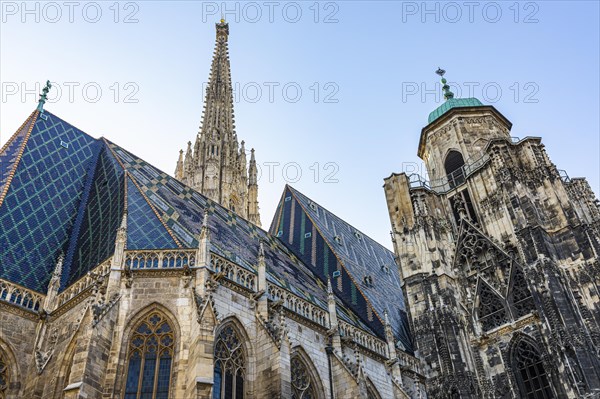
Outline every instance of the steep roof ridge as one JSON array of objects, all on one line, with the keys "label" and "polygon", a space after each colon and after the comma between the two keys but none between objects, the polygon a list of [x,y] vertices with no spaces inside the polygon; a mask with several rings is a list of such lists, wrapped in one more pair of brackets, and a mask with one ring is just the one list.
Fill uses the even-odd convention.
[{"label": "steep roof ridge", "polygon": [[[345,257],[343,251],[339,251],[339,244],[333,243],[329,237],[321,231],[316,220],[313,220],[311,213],[311,209],[306,208],[312,203],[323,209],[322,215],[333,215],[332,220],[339,221],[347,228],[349,232],[357,232],[361,235],[359,241],[368,240],[372,247],[373,252],[379,252],[380,256],[386,254],[389,259],[383,264],[389,264],[390,269],[390,273],[385,272],[386,278],[386,283],[401,290],[401,278],[398,271],[395,267],[394,254],[384,247],[317,203],[292,187],[288,186],[302,208],[309,217],[323,238],[334,254],[341,266],[346,270],[357,290],[373,310],[373,313],[379,321],[383,324],[383,314],[386,309],[390,312],[389,306],[380,298],[374,293],[369,293],[362,289],[362,285],[356,279],[361,277],[361,273],[367,272],[366,275],[371,275],[371,273],[376,273],[380,276],[384,273],[380,264],[378,270],[368,271],[372,269],[364,258],[362,263],[354,262],[349,256]],[[410,346],[407,348],[410,352],[411,341],[410,332],[406,323],[406,308],[403,298],[397,308],[402,314],[394,311],[390,316],[394,322],[394,329],[396,334],[400,337],[406,338],[406,342],[402,341]],[[350,237],[351,242],[357,241]],[[381,251],[375,251],[376,248]]]},{"label": "steep roof ridge", "polygon": [[103,148],[102,142],[98,140],[98,144],[94,150],[93,157],[86,172],[86,180],[84,186],[82,195],[80,199],[76,218],[69,235],[66,255],[63,266],[63,272],[61,276],[60,289],[64,289],[66,282],[70,279],[71,270],[74,254],[77,248],[78,239],[82,223],[86,210],[89,199],[89,195],[92,187],[92,184],[96,176],[96,170],[100,154]]},{"label": "steep roof ridge", "polygon": [[[372,309],[374,314],[383,326],[384,322],[383,320],[376,310],[371,301],[363,291],[353,275],[347,268],[344,261],[340,257],[337,252],[338,251],[333,250],[334,247],[329,240],[326,235],[321,232],[321,230],[317,224],[308,213],[302,202],[298,200],[298,202],[319,233],[320,233],[323,238],[332,251],[337,261],[342,268],[344,268],[358,291],[367,303]],[[292,195],[296,195],[298,192],[294,190],[290,190]]]},{"label": "steep roof ridge", "polygon": [[305,198],[309,202],[313,202],[326,212],[323,213],[344,224],[353,230],[357,232],[370,243],[373,244],[388,253],[393,257],[394,253],[390,250],[381,244],[370,237],[370,236],[356,228],[355,227],[339,217],[334,213],[329,210],[325,207],[320,204],[318,204],[313,200],[307,197],[301,192],[289,185],[287,185],[291,190],[291,191],[300,196]]},{"label": "steep roof ridge", "polygon": [[128,176],[131,180],[137,190],[142,196],[146,202],[150,207],[160,222],[167,232],[175,242],[179,248],[183,247],[181,243],[175,234],[168,226],[165,222],[160,214],[141,188],[134,175],[130,173]]},{"label": "steep roof ridge", "polygon": [[[134,185],[137,190],[142,196],[146,202],[150,207],[171,238],[175,241],[179,248],[183,247],[181,243],[173,231],[170,229],[152,203],[145,194],[141,188],[139,183],[133,174],[129,172],[123,163],[120,158],[114,151],[109,144],[110,143],[115,144],[106,139],[103,139],[111,153],[127,174],[127,177],[131,179],[131,181]],[[121,149],[123,148],[117,145]]]},{"label": "steep roof ridge", "polygon": [[[314,271],[277,239],[273,235],[236,214],[234,214],[239,221],[236,223],[244,224],[256,231],[256,247],[260,239],[266,240],[274,246],[267,248],[267,254],[271,251],[276,251],[280,252],[288,266],[292,266],[303,273],[311,276],[316,281],[321,281]],[[300,287],[295,285],[285,277],[281,278],[277,272],[281,266],[275,261],[268,261],[267,266],[268,266],[267,273],[269,280],[281,288],[287,290],[303,299],[308,301],[326,310],[324,297],[318,297]],[[342,299],[336,296],[337,300],[340,304],[340,317],[347,322],[360,328],[376,336],[378,335],[366,324],[361,319],[352,309],[343,304]],[[200,193],[182,184],[182,186],[199,195],[207,202],[205,206],[214,209],[215,214],[217,208],[224,212],[231,213],[228,209],[216,202],[212,201],[208,198]],[[247,259],[240,256],[236,256],[235,260],[231,259],[229,260],[253,272],[256,271],[255,265]],[[213,239],[211,244],[218,254],[226,258],[229,251],[220,241]],[[154,167],[128,151],[115,144],[114,145],[127,152],[130,156],[150,167]],[[168,202],[158,191],[157,194],[163,201]],[[280,279],[286,281],[287,286],[280,283]],[[170,179],[174,179],[170,176],[166,175]],[[201,205],[193,203],[197,206],[201,207]],[[270,255],[266,257],[270,260]]]},{"label": "steep roof ridge", "polygon": [[39,112],[35,109],[19,128],[11,137],[5,144],[0,151],[0,155],[5,152],[13,141],[17,138],[19,133],[26,127],[28,123],[30,124],[27,130],[27,132],[21,144],[18,152],[14,162],[0,193],[0,205],[1,207],[10,186],[16,170],[23,154],[27,143],[35,124]]}]

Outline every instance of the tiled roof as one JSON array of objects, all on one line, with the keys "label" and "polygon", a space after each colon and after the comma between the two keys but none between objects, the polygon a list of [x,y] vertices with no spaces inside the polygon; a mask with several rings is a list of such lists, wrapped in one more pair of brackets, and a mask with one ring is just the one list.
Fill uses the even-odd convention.
[{"label": "tiled roof", "polygon": [[[326,285],[281,242],[263,230],[229,210],[212,201],[115,144],[108,142],[110,148],[135,182],[148,201],[159,215],[165,229],[171,232],[184,247],[194,248],[198,246],[197,238],[200,232],[204,209],[209,208],[209,224],[212,250],[226,258],[241,265],[251,271],[256,272],[256,261],[258,257],[258,247],[261,240],[269,244],[265,248],[265,254],[268,280],[273,283],[324,309],[327,309]],[[346,308],[342,301],[338,301],[340,317],[344,320],[368,331],[372,330],[352,312]],[[131,204],[127,206],[131,213]]]},{"label": "tiled roof", "polygon": [[314,272],[325,282],[329,277],[337,295],[343,299],[345,304],[361,316],[364,322],[380,335],[384,337],[384,311],[388,313],[391,325],[395,335],[407,352],[412,352],[412,346],[402,291],[400,275],[394,259],[393,253],[366,235],[292,187],[288,186],[285,190],[269,232],[278,237],[302,260],[313,267]]},{"label": "tiled roof", "polygon": [[451,109],[456,108],[483,106],[483,104],[476,98],[451,98],[446,101],[433,111],[429,115],[428,119],[428,123],[431,123],[440,117],[444,114]]},{"label": "tiled roof", "polygon": [[[95,139],[49,112],[44,110],[43,117],[35,112],[9,141],[0,153],[0,176],[9,176],[5,197],[0,197],[0,277],[39,292],[45,292],[59,254],[65,253],[61,289],[66,288],[113,253],[116,233],[126,205],[127,209],[127,249],[197,248],[203,212],[208,208],[212,250],[256,273],[259,242],[264,240],[268,280],[325,310],[327,306],[326,286],[320,277],[277,239],[253,224],[215,203],[107,139]],[[374,334],[372,327],[360,319],[341,299],[337,297],[339,318]]]},{"label": "tiled roof", "polygon": [[[5,195],[0,205],[0,277],[40,292],[45,292],[57,259],[60,253],[67,253],[76,221],[80,219],[79,213],[86,209],[82,204],[81,199],[90,182],[89,176],[103,144],[48,112],[36,117],[30,135],[23,144],[23,152],[18,163],[14,166],[12,179],[5,189]],[[4,158],[11,149],[10,145],[0,156]],[[69,273],[65,273],[63,283],[69,278]]]}]

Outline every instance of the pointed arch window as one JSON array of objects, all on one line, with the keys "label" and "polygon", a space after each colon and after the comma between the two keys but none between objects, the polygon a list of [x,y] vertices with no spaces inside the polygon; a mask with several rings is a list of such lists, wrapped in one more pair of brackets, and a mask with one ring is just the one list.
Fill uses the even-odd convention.
[{"label": "pointed arch window", "polygon": [[235,328],[231,325],[227,325],[221,331],[216,339],[214,359],[215,359],[213,394],[213,399],[243,399],[245,389],[246,355],[242,341]]},{"label": "pointed arch window", "polygon": [[480,291],[479,289],[477,315],[483,330],[486,331],[501,326],[509,321],[508,315],[502,299],[486,283],[480,282]]},{"label": "pointed arch window", "polygon": [[519,390],[522,398],[527,399],[541,399],[554,398],[550,385],[548,376],[544,369],[542,359],[536,347],[531,343],[524,339],[520,339],[514,347],[511,354],[513,367]]},{"label": "pointed arch window", "polygon": [[317,395],[315,389],[315,384],[311,377],[308,367],[299,354],[295,353],[291,358],[292,398],[295,399],[316,399]]},{"label": "pointed arch window", "polygon": [[519,318],[531,313],[535,310],[535,307],[531,293],[527,285],[523,271],[519,267],[515,265],[516,270],[513,274],[511,286],[510,302],[514,311],[515,318]]},{"label": "pointed arch window", "polygon": [[169,389],[172,377],[172,364],[174,352],[174,335],[172,327],[164,316],[158,312],[152,312],[142,320],[134,331],[129,343],[128,354],[128,364],[125,393],[124,399],[169,399]]},{"label": "pointed arch window", "polygon": [[6,357],[1,350],[0,353],[0,399],[5,399],[7,394],[9,382],[8,367],[8,362]]},{"label": "pointed arch window", "polygon": [[465,182],[463,167],[465,163],[462,155],[459,151],[452,150],[447,154],[444,165],[450,189],[460,185]]}]

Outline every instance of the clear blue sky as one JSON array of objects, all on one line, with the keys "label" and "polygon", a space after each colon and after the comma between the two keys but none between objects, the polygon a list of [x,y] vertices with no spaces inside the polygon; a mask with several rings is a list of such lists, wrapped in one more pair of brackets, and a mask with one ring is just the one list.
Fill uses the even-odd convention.
[{"label": "clear blue sky", "polygon": [[[214,46],[215,24],[223,10],[230,25],[230,54],[234,84],[238,89],[235,111],[238,137],[255,149],[262,172],[259,195],[263,224],[267,229],[286,181],[295,182],[298,165],[303,174],[293,186],[390,248],[390,226],[382,186],[384,176],[413,167],[420,131],[427,121],[427,115],[443,100],[435,94],[438,66],[447,70],[447,79],[458,84],[454,91],[465,98],[469,93],[494,106],[513,122],[513,136],[542,135],[551,159],[571,176],[587,176],[596,193],[600,192],[599,59],[599,7],[597,1],[483,2],[263,2],[203,2],[185,1],[93,2],[57,3],[1,1],[0,78],[2,89],[0,107],[0,143],[4,143],[34,108],[41,83],[48,79],[58,84],[62,97],[45,107],[95,137],[104,136],[171,174],[180,149],[196,136],[201,117],[204,83],[207,79]],[[280,162],[270,182],[267,162]],[[333,182],[327,182],[327,176],[334,171]],[[287,163],[287,180],[281,173]]]}]

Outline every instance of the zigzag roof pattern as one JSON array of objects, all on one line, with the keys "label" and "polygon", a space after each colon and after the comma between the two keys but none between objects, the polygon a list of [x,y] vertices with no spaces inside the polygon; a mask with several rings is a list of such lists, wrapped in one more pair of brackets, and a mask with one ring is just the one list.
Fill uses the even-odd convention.
[{"label": "zigzag roof pattern", "polygon": [[[127,249],[196,248],[204,210],[208,209],[212,251],[255,273],[260,241],[266,242],[265,253],[268,280],[327,311],[326,284],[278,239],[227,209],[212,201],[107,139],[95,139],[48,111],[41,113],[35,111],[0,151],[0,171],[2,178],[0,205],[0,278],[39,292],[45,292],[60,253],[65,254],[61,286],[63,290],[113,254],[115,237],[123,212],[127,209]],[[376,333],[368,323],[364,323],[340,298],[336,298],[339,318],[370,333]]]}]

